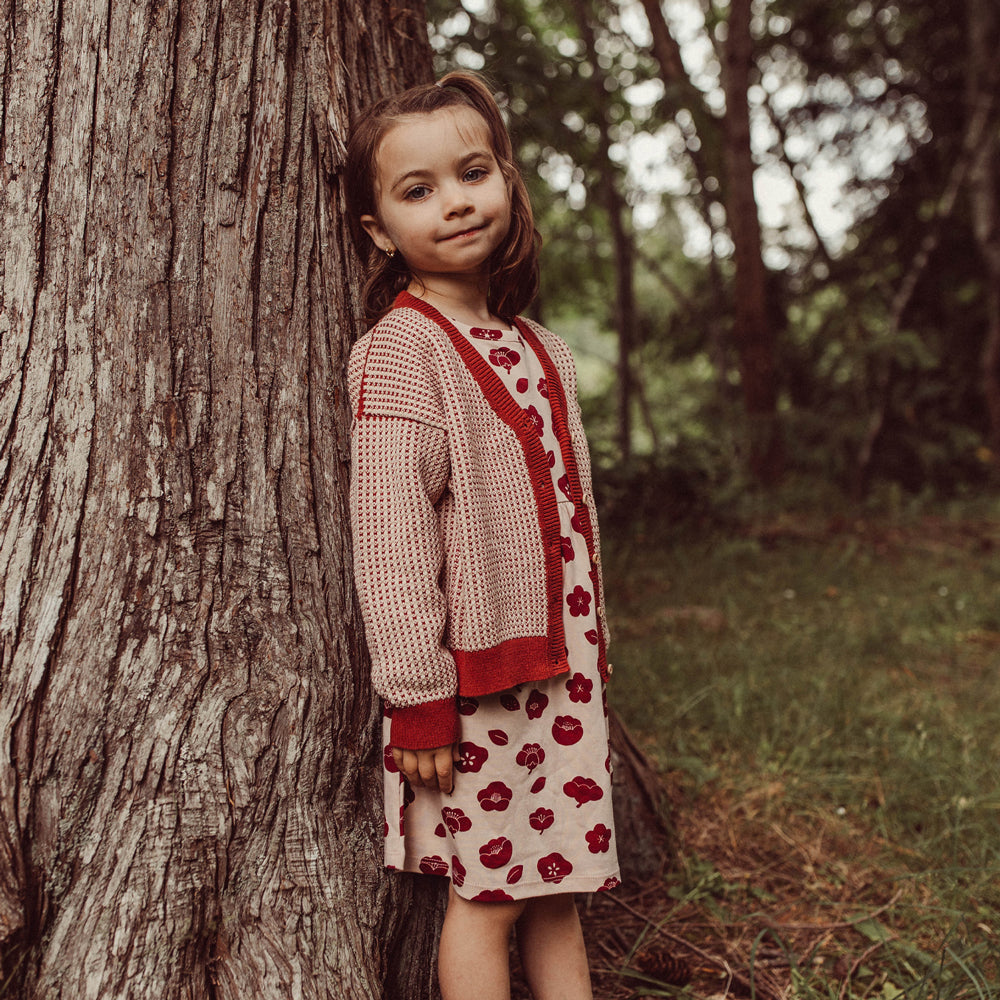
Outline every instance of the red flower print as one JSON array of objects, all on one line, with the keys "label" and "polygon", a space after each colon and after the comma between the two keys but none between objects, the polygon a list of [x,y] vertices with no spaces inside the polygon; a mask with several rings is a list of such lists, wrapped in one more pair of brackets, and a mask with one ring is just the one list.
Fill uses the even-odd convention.
[{"label": "red flower print", "polygon": [[520,354],[507,347],[500,347],[492,349],[489,353],[489,360],[494,366],[503,368],[509,373],[516,364],[520,361]]},{"label": "red flower print", "polygon": [[489,756],[487,749],[467,740],[459,745],[460,760],[455,764],[455,769],[461,773],[478,773]]},{"label": "red flower print", "polygon": [[560,489],[568,499],[572,499],[572,497],[568,474],[565,474],[558,479],[557,484]]},{"label": "red flower print", "polygon": [[391,745],[384,748],[384,767],[387,772],[392,773],[399,773],[399,770],[394,761]]},{"label": "red flower print", "polygon": [[389,824],[387,820],[384,820],[384,829],[383,834],[384,838],[387,838],[389,834]]},{"label": "red flower print", "polygon": [[589,613],[592,596],[582,585],[577,585],[572,593],[568,594],[566,599],[571,615],[575,617],[585,616]]},{"label": "red flower print", "polygon": [[526,705],[526,712],[529,719],[536,719],[540,718],[549,701],[548,696],[537,689],[533,689],[530,693]]},{"label": "red flower print", "polygon": [[538,435],[541,436],[544,430],[544,420],[542,416],[533,405],[529,405],[524,411],[527,416],[531,420]]},{"label": "red flower print", "polygon": [[548,394],[547,383],[545,379],[541,377],[537,385],[537,389],[540,395],[544,397],[544,398],[548,398]]},{"label": "red flower print", "polygon": [[488,734],[491,740],[495,745],[504,746],[508,744],[509,740],[507,733],[499,729],[492,729]]},{"label": "red flower print", "polygon": [[599,639],[598,634],[596,629],[590,629],[585,634],[585,639],[593,645],[598,645]]},{"label": "red flower print", "polygon": [[503,811],[507,809],[513,794],[511,789],[501,781],[493,781],[486,788],[479,791],[477,795],[480,805],[484,811]]},{"label": "red flower print", "polygon": [[530,814],[529,819],[529,823],[531,827],[541,833],[546,829],[551,826],[554,820],[554,815],[553,810],[544,807],[540,807]]},{"label": "red flower print", "polygon": [[426,874],[445,875],[448,873],[448,865],[439,855],[422,857],[419,865],[420,871]]},{"label": "red flower print", "polygon": [[460,696],[458,700],[458,713],[464,716],[471,716],[478,710],[479,704],[478,700],[474,698],[466,698]]},{"label": "red flower print", "polygon": [[564,784],[563,791],[567,796],[576,799],[578,809],[587,802],[600,800],[603,796],[603,791],[593,779],[577,776],[573,780]]},{"label": "red flower print", "polygon": [[529,382],[527,378],[521,377],[523,378],[519,378],[516,384],[516,390],[520,393],[526,392],[529,386]]},{"label": "red flower print", "polygon": [[480,861],[485,868],[496,869],[505,866],[511,859],[513,846],[510,839],[500,836],[479,847]]},{"label": "red flower print", "polygon": [[567,562],[574,560],[574,552],[571,538],[563,536],[562,535],[561,540],[562,553],[564,561]]},{"label": "red flower print", "polygon": [[410,805],[415,799],[415,793],[411,785],[406,779],[402,779],[404,790],[402,810]]},{"label": "red flower print", "polygon": [[517,764],[527,768],[530,773],[545,760],[545,751],[538,743],[526,743],[517,754],[515,759]]},{"label": "red flower print", "polygon": [[516,696],[510,693],[506,693],[500,696],[500,702],[503,708],[508,711],[516,711],[520,709],[520,704]]},{"label": "red flower print", "polygon": [[605,768],[608,773],[612,774],[613,772],[610,753],[606,756],[605,764]]},{"label": "red flower print", "polygon": [[485,328],[474,327],[470,329],[470,335],[476,339],[494,341],[502,339],[503,334],[502,330]]},{"label": "red flower print", "polygon": [[556,461],[556,457],[554,451],[549,451],[547,454],[549,469],[554,468]]},{"label": "red flower print", "polygon": [[531,787],[530,792],[536,794],[542,791],[546,783],[546,776],[539,776]]},{"label": "red flower print", "polygon": [[387,702],[383,700],[383,716],[386,718],[392,718],[393,712],[392,706]]},{"label": "red flower print", "polygon": [[536,864],[543,881],[558,884],[573,871],[573,865],[559,853],[555,852],[540,859]]},{"label": "red flower print", "polygon": [[469,831],[472,825],[471,820],[467,817],[462,809],[457,808],[445,807],[441,812],[444,822],[448,829],[453,835],[459,832]]},{"label": "red flower print", "polygon": [[506,878],[507,883],[511,885],[515,884],[520,881],[523,873],[523,866],[519,865],[511,868],[508,872]]},{"label": "red flower print", "polygon": [[452,873],[451,878],[455,886],[460,888],[463,884],[467,873],[465,868],[457,857],[453,856],[451,860]]},{"label": "red flower print", "polygon": [[473,901],[490,902],[513,901],[513,897],[504,891],[499,889],[492,889],[490,890],[483,890],[473,897]]},{"label": "red flower print", "polygon": [[434,832],[435,836],[440,837],[445,837],[447,833],[444,823],[439,823],[435,828]]},{"label": "red flower print", "polygon": [[581,721],[571,716],[557,716],[552,726],[552,735],[556,742],[564,746],[570,746],[579,742],[583,735],[583,729]]},{"label": "red flower print", "polygon": [[578,533],[585,534],[583,522],[580,513],[578,512],[571,517],[571,525]]},{"label": "red flower print", "polygon": [[585,834],[589,850],[592,854],[605,853],[609,850],[612,830],[602,824],[597,824],[593,829]]},{"label": "red flower print", "polygon": [[611,876],[606,879],[604,883],[597,891],[608,891],[616,887],[621,884],[619,878]]},{"label": "red flower print", "polygon": [[577,703],[589,703],[591,700],[591,693],[593,686],[593,681],[585,677],[582,673],[576,672],[567,680],[566,685],[569,695],[570,701]]}]

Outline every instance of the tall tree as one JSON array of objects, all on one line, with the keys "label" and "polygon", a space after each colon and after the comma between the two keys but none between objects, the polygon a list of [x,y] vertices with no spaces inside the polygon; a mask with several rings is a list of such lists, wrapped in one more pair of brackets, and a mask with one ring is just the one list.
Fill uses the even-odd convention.
[{"label": "tall tree", "polygon": [[[750,434],[749,466],[756,479],[773,484],[783,473],[784,455],[777,409],[777,378],[774,359],[775,339],[768,299],[767,273],[762,256],[761,235],[753,184],[754,163],[751,148],[748,94],[754,62],[751,0],[730,0],[726,41],[723,48],[723,82],[727,106],[721,121],[712,116],[698,88],[694,86],[684,70],[680,49],[669,28],[659,0],[641,0],[651,31],[653,53],[659,61],[668,101],[690,112],[707,151],[722,148],[725,167],[723,198],[729,231],[733,244],[734,279],[733,298],[733,336],[738,356],[745,408]],[[703,183],[712,171],[704,155],[697,151],[693,160]]]},{"label": "tall tree", "polygon": [[726,95],[726,111],[724,119],[725,155],[728,182],[726,199],[727,219],[734,249],[734,341],[739,355],[744,401],[750,429],[750,467],[755,476],[765,483],[774,483],[782,474],[784,461],[782,440],[777,415],[777,386],[774,357],[774,336],[768,304],[767,274],[762,255],[760,228],[753,183],[754,165],[751,147],[748,95],[753,65],[753,42],[751,32],[752,0],[730,0],[727,38],[724,48],[723,82]]},{"label": "tall tree", "polygon": [[634,288],[634,248],[631,234],[626,228],[628,206],[617,186],[617,171],[611,155],[611,128],[605,96],[609,90],[608,81],[601,67],[593,23],[593,13],[587,0],[574,0],[574,12],[585,55],[593,68],[590,79],[597,119],[597,154],[595,165],[599,180],[600,198],[609,223],[615,268],[613,320],[618,344],[617,374],[618,378],[618,448],[621,461],[628,463],[632,455],[632,413],[635,379],[632,356],[636,338],[636,312]]},{"label": "tall tree", "polygon": [[[988,416],[987,442],[992,453],[995,473],[1000,462],[1000,205],[1000,75],[996,55],[1000,42],[1000,18],[995,5],[986,0],[967,0],[967,13],[969,56],[967,74],[968,134],[972,151],[969,189],[972,202],[972,226],[985,268],[986,330],[980,359],[983,394]],[[981,119],[984,123],[981,136],[977,135],[976,124]]]},{"label": "tall tree", "polygon": [[352,111],[391,88],[430,77],[422,0],[369,5],[361,0],[136,0],[128,4],[0,0],[0,268],[0,933],[5,991],[30,998],[358,998],[431,996],[431,907],[411,914],[411,884],[381,875],[380,753],[350,581],[346,504],[349,412],[343,387],[346,351],[357,328],[357,274],[346,231],[340,177],[345,127]]}]

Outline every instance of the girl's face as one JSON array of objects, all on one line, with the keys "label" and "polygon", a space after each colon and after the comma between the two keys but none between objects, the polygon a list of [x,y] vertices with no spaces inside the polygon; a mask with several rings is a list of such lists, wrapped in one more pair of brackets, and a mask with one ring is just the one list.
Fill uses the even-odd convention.
[{"label": "girl's face", "polygon": [[360,222],[381,250],[395,249],[401,253],[414,276],[419,280],[442,275],[486,277],[488,260],[507,234],[510,223],[510,200],[508,187],[492,150],[487,124],[473,108],[457,107],[413,116],[393,126],[383,138],[377,152],[377,216],[363,215]]}]

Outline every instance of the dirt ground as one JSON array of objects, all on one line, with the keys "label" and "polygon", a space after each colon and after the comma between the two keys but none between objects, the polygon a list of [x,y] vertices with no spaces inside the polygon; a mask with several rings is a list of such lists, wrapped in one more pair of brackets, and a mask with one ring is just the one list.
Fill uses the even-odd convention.
[{"label": "dirt ground", "polygon": [[[723,794],[704,793],[676,808],[675,819],[680,859],[677,869],[645,884],[625,884],[617,890],[579,899],[597,1000],[623,1000],[661,994],[665,985],[688,986],[693,995],[706,998],[752,997],[774,1000],[788,996],[793,966],[813,977],[829,979],[833,995],[846,996],[851,983],[885,943],[861,930],[892,925],[891,912],[902,891],[891,873],[878,865],[885,852],[881,844],[860,840],[837,815],[818,823],[816,817],[789,818],[774,807],[783,792],[778,784],[738,803]],[[514,1000],[530,1000],[531,995],[520,976],[515,959]]]}]

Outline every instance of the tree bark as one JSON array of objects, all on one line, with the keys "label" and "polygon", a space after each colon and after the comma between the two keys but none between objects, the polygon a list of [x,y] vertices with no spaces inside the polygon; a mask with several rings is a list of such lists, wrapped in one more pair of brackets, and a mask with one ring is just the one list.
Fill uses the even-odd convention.
[{"label": "tree bark", "polygon": [[726,107],[724,126],[728,181],[726,202],[727,216],[734,247],[735,280],[734,295],[734,337],[740,360],[740,369],[750,436],[750,469],[757,479],[766,484],[777,482],[783,472],[784,450],[777,412],[777,385],[774,358],[774,334],[769,321],[767,303],[767,278],[761,250],[761,236],[753,185],[754,166],[751,152],[749,110],[747,96],[753,59],[751,28],[751,0],[731,0],[723,72]]},{"label": "tree bark", "polygon": [[[608,117],[602,110],[599,123],[599,150],[600,196],[609,222],[615,261],[615,286],[613,316],[618,344],[617,374],[618,378],[618,443],[621,462],[628,464],[632,456],[632,415],[635,384],[632,357],[635,345],[636,311],[634,289],[634,245],[625,224],[628,205],[615,184],[615,168],[610,155],[611,143]],[[600,68],[593,26],[591,22],[592,11],[587,0],[574,0],[574,12],[588,58],[593,68],[591,79],[596,107],[603,109],[606,103],[605,76]]]},{"label": "tree bark", "polygon": [[986,0],[967,0],[969,55],[967,79],[967,96],[971,121],[979,114],[987,116],[982,138],[972,149],[969,183],[973,228],[986,273],[985,295],[986,299],[987,327],[980,358],[981,380],[988,418],[987,442],[992,456],[994,475],[1000,478],[1000,334],[1000,180],[1000,123],[997,116],[1000,81],[996,57],[997,47],[1000,42],[1000,20],[995,5]]},{"label": "tree bark", "polygon": [[[733,336],[737,351],[750,439],[749,467],[753,475],[766,485],[778,481],[784,469],[784,448],[777,412],[777,380],[774,358],[774,333],[769,322],[767,304],[767,277],[761,250],[760,229],[753,186],[754,165],[751,152],[748,93],[753,57],[751,30],[751,0],[730,0],[728,38],[723,51],[726,114],[721,122],[712,115],[701,94],[687,76],[681,58],[680,49],[669,28],[659,0],[641,0],[652,35],[652,51],[660,66],[661,75],[675,105],[690,111],[703,146],[690,154],[705,191],[707,178],[720,172],[713,153],[721,144],[725,169],[723,201],[734,247]],[[705,213],[707,226],[713,231],[710,213]],[[720,368],[723,352],[716,347]]]},{"label": "tree bark", "polygon": [[432,996],[432,906],[414,909],[412,880],[386,877],[381,868],[380,754],[358,613],[352,596],[346,509],[349,412],[344,390],[345,355],[358,328],[358,280],[346,230],[340,175],[348,115],[388,90],[431,77],[421,1],[369,4],[356,0],[137,0],[125,5],[103,0],[1,0],[3,40],[0,46],[0,435],[0,937],[11,994],[25,998],[419,998]]}]

